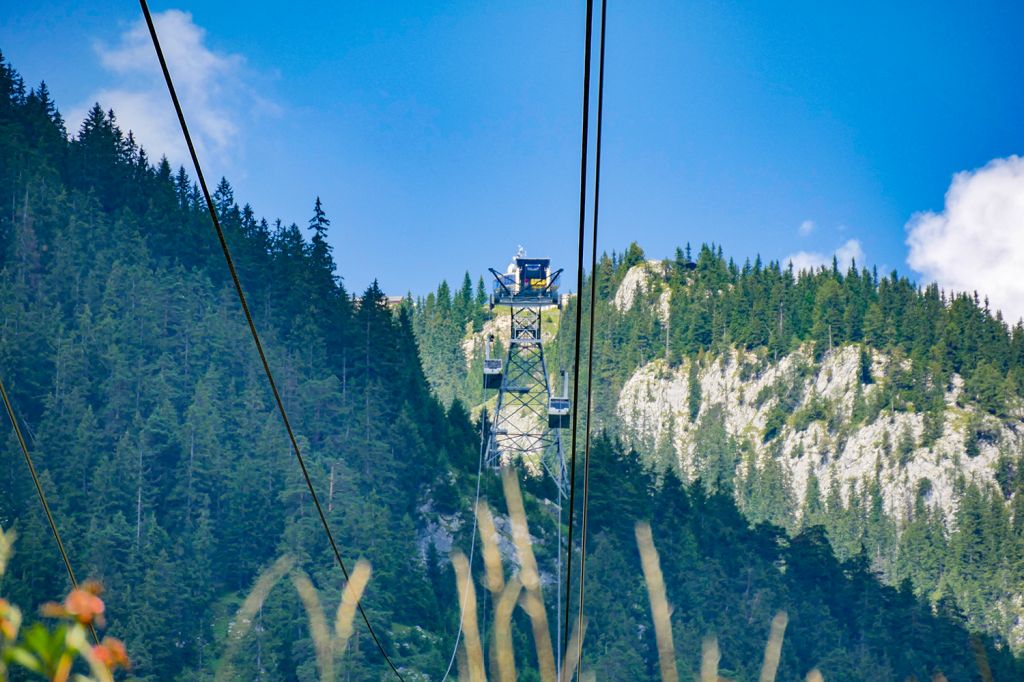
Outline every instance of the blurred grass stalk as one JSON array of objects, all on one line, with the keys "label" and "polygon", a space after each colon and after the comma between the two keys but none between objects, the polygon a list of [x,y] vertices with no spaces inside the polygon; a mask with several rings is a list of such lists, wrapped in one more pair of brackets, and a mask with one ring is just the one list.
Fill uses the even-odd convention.
[{"label": "blurred grass stalk", "polygon": [[[663,574],[660,565],[660,557],[654,545],[652,530],[648,522],[636,522],[635,534],[655,628],[661,678],[663,682],[678,682],[679,678],[672,633],[671,609],[667,598]],[[765,648],[759,682],[774,682],[777,675],[788,617],[786,611],[779,611],[772,620],[770,632]],[[701,682],[717,682],[724,679],[719,676],[718,669],[721,656],[716,636],[708,634],[702,641],[700,676]],[[822,675],[815,669],[806,675],[807,682],[822,682]]]},{"label": "blurred grass stalk", "polygon": [[678,682],[678,672],[676,664],[669,607],[659,557],[654,545],[650,525],[645,522],[638,522],[635,526],[635,535],[641,558],[642,569],[647,588],[655,630],[661,677],[664,682]]},{"label": "blurred grass stalk", "polygon": [[451,558],[455,571],[457,587],[462,615],[461,624],[463,636],[463,644],[466,650],[469,678],[470,682],[486,682],[485,668],[477,618],[476,594],[471,575],[470,567],[466,557],[461,551],[455,551]]},{"label": "blurred grass stalk", "polygon": [[[451,555],[460,603],[463,640],[457,654],[459,680],[486,682],[488,667],[498,682],[515,682],[517,678],[511,623],[516,605],[522,607],[530,619],[541,682],[571,682],[575,675],[580,682],[595,682],[596,672],[582,669],[574,655],[566,655],[561,671],[556,671],[552,638],[518,477],[510,467],[502,467],[502,481],[519,571],[506,581],[494,517],[485,502],[478,503],[477,512],[484,568],[483,584],[492,595],[494,608],[487,664],[478,623],[477,598],[470,565],[465,555],[456,549]],[[335,620],[334,633],[330,633],[316,589],[305,572],[295,566],[293,558],[284,555],[262,573],[237,612],[224,655],[215,677],[217,681],[238,678],[232,663],[241,642],[251,629],[254,616],[276,584],[288,574],[306,610],[321,680],[334,680],[334,660],[343,656],[352,635],[357,608],[371,575],[370,563],[359,559],[342,593]],[[662,682],[679,682],[671,620],[671,609],[651,528],[648,522],[637,522],[634,529],[654,625]],[[778,611],[772,620],[759,677],[760,682],[776,681],[788,619],[786,611]],[[710,633],[701,642],[700,682],[728,682],[718,674],[721,654],[716,636]],[[992,676],[983,642],[975,637],[971,641],[982,682],[991,682]],[[586,619],[574,626],[567,654],[574,654],[586,632]],[[816,668],[806,673],[805,682],[825,682],[822,673]],[[932,674],[932,682],[947,682],[941,670]]]},{"label": "blurred grass stalk", "polygon": [[520,579],[526,592],[520,599],[520,604],[527,613],[531,621],[537,655],[539,672],[542,682],[556,682],[556,669],[552,643],[536,559],[533,552],[522,496],[515,470],[508,466],[503,466],[501,472],[504,493],[512,527],[512,535],[520,567]]},{"label": "blurred grass stalk", "polygon": [[273,589],[285,576],[290,575],[291,581],[305,609],[313,642],[320,679],[326,681],[334,679],[334,659],[343,656],[354,629],[353,623],[359,602],[371,575],[370,563],[361,559],[357,562],[343,591],[336,615],[333,637],[328,627],[326,618],[318,592],[306,573],[296,566],[293,558],[285,554],[259,576],[254,586],[235,615],[224,655],[216,671],[215,681],[239,679],[233,663],[241,643],[252,627],[253,619]]}]

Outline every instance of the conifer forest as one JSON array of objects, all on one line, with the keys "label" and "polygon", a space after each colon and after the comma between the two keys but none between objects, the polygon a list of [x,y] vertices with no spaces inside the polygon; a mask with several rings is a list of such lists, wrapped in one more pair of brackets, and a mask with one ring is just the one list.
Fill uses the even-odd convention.
[{"label": "conifer forest", "polygon": [[[199,189],[188,170],[151,157],[118,124],[117,113],[94,106],[79,129],[69,130],[46,85],[27,82],[0,56],[0,371],[76,574],[103,584],[104,633],[123,641],[132,666],[116,680],[385,680],[394,676],[351,599],[356,576],[363,576],[356,600],[405,680],[481,679],[473,661],[483,661],[488,679],[555,680],[549,663],[567,587],[552,482],[516,466],[517,488],[489,469],[478,478],[482,432],[495,405],[480,383],[485,339],[494,333],[496,357],[505,353],[508,312],[490,308],[483,264],[465,263],[465,279],[389,302],[386,281],[357,292],[346,287],[344,256],[333,251],[327,235],[345,229],[344,211],[310,195],[308,224],[268,219],[221,178],[212,197],[317,493],[347,566],[365,566],[348,581],[341,575],[268,387]],[[600,259],[580,294],[544,314],[551,366],[572,367],[576,308],[596,287],[595,332],[580,340],[593,354],[590,489],[582,680],[1020,680],[1024,666],[1024,326],[1001,319],[978,294],[923,288],[899,274],[837,264],[808,273],[681,238],[675,258],[652,262],[636,243]],[[54,622],[43,607],[69,592],[68,578],[13,430],[5,418],[0,434],[0,527],[14,538],[5,571],[0,542],[0,605],[19,605],[25,623]],[[772,637],[782,637],[770,678],[763,676]],[[741,387],[750,424],[737,428],[734,415]],[[673,402],[657,403],[658,386],[684,387]],[[11,659],[9,680],[40,679]],[[338,611],[340,645],[324,639]],[[828,389],[848,364],[850,380],[833,394]],[[718,376],[737,376],[735,390],[716,388]],[[712,646],[719,678],[706,678]]]}]

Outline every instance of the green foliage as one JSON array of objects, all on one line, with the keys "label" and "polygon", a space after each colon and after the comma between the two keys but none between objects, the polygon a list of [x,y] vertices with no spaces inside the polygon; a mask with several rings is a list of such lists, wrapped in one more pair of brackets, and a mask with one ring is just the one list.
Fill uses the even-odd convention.
[{"label": "green foliage", "polygon": [[865,385],[873,383],[872,368],[872,360],[870,352],[862,344],[859,351],[859,382]]},{"label": "green foliage", "polygon": [[996,416],[1005,416],[1005,398],[1003,393],[1005,378],[995,367],[986,362],[981,362],[971,373],[965,382],[964,391],[970,398],[985,410]]},{"label": "green foliage", "polygon": [[844,292],[839,281],[834,278],[830,277],[824,280],[815,293],[814,306],[812,317],[811,337],[814,342],[816,353],[821,354],[834,348],[838,340],[845,337],[845,330],[843,326],[843,320],[846,304]]},{"label": "green foliage", "polygon": [[909,427],[905,426],[901,431],[897,442],[896,451],[897,460],[900,466],[906,466],[910,460],[910,456],[913,452],[916,446],[915,439]]},{"label": "green foliage", "polygon": [[[5,682],[10,678],[23,679],[24,673],[33,673],[32,679],[65,680],[71,678],[78,682],[114,682],[112,671],[129,665],[124,645],[118,640],[104,636],[102,641],[90,641],[90,635],[98,638],[96,628],[102,628],[104,605],[96,593],[98,589],[94,583],[72,590],[63,604],[47,603],[42,608],[43,615],[55,620],[52,625],[36,622],[22,628],[23,612],[16,606],[0,596],[0,681]],[[0,528],[0,583],[4,576],[12,554],[16,533]]]},{"label": "green foliage", "polygon": [[814,393],[808,399],[805,404],[793,413],[792,420],[793,429],[797,432],[801,432],[806,430],[814,421],[830,421],[834,412],[832,405],[820,394]]},{"label": "green foliage", "polygon": [[695,422],[700,411],[701,403],[701,387],[698,364],[695,360],[690,360],[688,367],[688,373],[687,380],[688,392],[687,396],[689,417],[691,422]]},{"label": "green foliage", "polygon": [[[677,479],[642,470],[635,454],[601,436],[594,442],[590,528],[594,534],[588,559],[588,581],[605,589],[588,590],[588,609],[609,617],[592,619],[587,642],[588,669],[605,671],[611,679],[658,679],[656,647],[633,537],[633,519],[650,520],[665,579],[668,599],[674,606],[671,617],[676,653],[683,678],[697,677],[702,637],[713,632],[724,643],[721,669],[731,669],[733,679],[758,679],[765,632],[750,623],[767,623],[777,609],[786,609],[789,616],[778,679],[800,679],[813,667],[819,667],[826,679],[861,680],[927,678],[938,668],[950,679],[971,679],[977,674],[972,651],[963,643],[966,634],[954,611],[936,609],[909,590],[881,586],[872,571],[871,557],[891,553],[892,529],[870,507],[877,509],[878,496],[870,506],[854,509],[869,540],[868,555],[858,551],[845,563],[834,558],[825,530],[809,519],[828,514],[829,504],[808,503],[811,511],[803,530],[789,538],[781,529],[765,524],[751,526],[727,495],[708,494],[703,485],[682,486]],[[997,679],[1019,676],[1020,665],[1005,651],[987,650]],[[942,557],[943,544],[939,544],[935,556]],[[925,564],[922,576],[935,569]],[[942,533],[933,520],[932,531]]]},{"label": "green foliage", "polygon": [[945,423],[945,402],[940,398],[931,403],[923,416],[922,446],[928,447],[935,443],[943,435]]},{"label": "green foliage", "polygon": [[717,404],[709,407],[699,421],[694,436],[694,473],[698,477],[709,494],[719,493],[730,494],[734,491],[734,478],[737,466],[740,460],[740,447],[736,439],[727,432],[725,424],[725,411],[723,406]]},{"label": "green foliage", "polygon": [[[463,345],[468,332],[478,332],[491,314],[485,309],[486,296],[480,279],[475,297],[470,274],[466,272],[460,289],[453,296],[447,282],[442,282],[436,291],[418,299],[413,307],[412,320],[424,373],[437,398],[447,407],[457,398],[467,405],[476,405],[482,402],[483,394],[481,383],[483,352],[483,342],[478,340],[472,346],[468,360]],[[494,357],[502,357],[503,351],[499,346],[492,349]]]},{"label": "green foliage", "polygon": [[822,525],[825,519],[825,507],[821,492],[820,481],[812,469],[808,474],[805,489],[803,507],[801,515],[801,525],[805,528]]},{"label": "green foliage", "polygon": [[752,524],[768,523],[785,528],[792,528],[796,520],[795,499],[787,472],[781,461],[781,449],[778,444],[774,445],[757,460],[752,458],[745,471],[741,495],[743,511]]},{"label": "green foliage", "polygon": [[871,369],[871,352],[879,349],[894,358],[894,372],[872,409],[925,410],[931,389],[944,387],[953,371],[968,379],[969,394],[977,397],[992,414],[1003,416],[1024,394],[1024,326],[1009,327],[999,316],[993,316],[974,294],[944,293],[933,285],[920,289],[910,280],[893,273],[886,277],[852,266],[844,273],[835,268],[797,274],[776,262],[762,263],[759,258],[740,267],[725,258],[720,247],[704,244],[695,255],[696,269],[690,270],[678,265],[687,259],[682,250],[675,261],[667,261],[665,282],[658,283],[671,291],[667,338],[634,334],[658,308],[651,299],[622,312],[609,304],[627,270],[643,260],[632,247],[625,255],[604,256],[598,269],[599,317],[611,340],[631,337],[629,345],[615,343],[599,355],[607,365],[600,377],[631,373],[638,358],[653,359],[667,346],[670,363],[677,364],[701,351],[725,352],[735,345],[745,350],[765,349],[766,357],[777,359],[797,344],[811,342],[819,355],[847,343],[860,344],[859,381],[865,385],[876,382]]},{"label": "green foliage", "polygon": [[[220,642],[215,605],[251,584],[252,578],[283,549],[295,555],[318,584],[337,584],[338,575],[252,346],[200,194],[183,169],[173,172],[165,161],[154,166],[111,114],[94,107],[78,133],[69,140],[54,109],[15,85],[16,75],[0,58],[0,187],[18,206],[0,216],[0,367],[20,416],[32,431],[40,472],[79,574],[100,577],[108,590],[108,625],[133,652],[137,680],[204,678],[216,665]],[[479,436],[462,406],[448,410],[433,397],[417,358],[417,342],[407,307],[390,310],[376,282],[354,299],[342,284],[328,242],[331,222],[321,201],[313,205],[309,240],[297,226],[259,220],[250,206],[239,206],[228,180],[219,181],[214,201],[308,467],[343,553],[373,561],[376,587],[366,604],[396,648],[398,625],[417,625],[432,637],[447,635],[454,602],[432,589],[420,551],[422,534],[432,518],[419,512],[436,490],[457,491],[444,513],[464,513],[477,462]],[[23,541],[3,585],[18,602],[34,608],[65,580],[19,456],[6,438],[0,517],[16,525]],[[295,610],[268,611],[264,676],[294,681],[307,659],[301,646],[292,647]],[[446,304],[474,316],[476,295],[465,285]],[[358,658],[363,673],[374,678],[385,666],[365,650]]]},{"label": "green foliage", "polygon": [[776,400],[769,409],[763,434],[763,441],[767,443],[775,438],[781,431],[803,398],[804,384],[803,379],[804,369],[799,367],[789,376],[780,378],[773,384],[762,389],[758,396],[755,405],[761,405],[766,400],[773,398]]},{"label": "green foliage", "polygon": [[997,444],[999,439],[998,427],[983,416],[971,411],[966,417],[964,424],[964,434],[965,454],[972,458],[980,455],[980,448],[982,444]]}]

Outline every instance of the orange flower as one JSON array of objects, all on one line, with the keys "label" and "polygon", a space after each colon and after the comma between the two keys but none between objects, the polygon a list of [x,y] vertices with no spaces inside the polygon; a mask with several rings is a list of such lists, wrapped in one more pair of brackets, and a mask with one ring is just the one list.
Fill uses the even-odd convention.
[{"label": "orange flower", "polygon": [[93,581],[86,581],[81,587],[70,592],[63,604],[49,603],[43,605],[42,610],[43,615],[50,617],[71,618],[84,625],[88,625],[94,623],[102,627],[103,622],[104,603],[98,596],[102,591],[100,585]]},{"label": "orange flower", "polygon": [[111,637],[104,637],[101,643],[93,647],[93,654],[98,660],[110,670],[114,670],[119,667],[130,668],[130,663],[127,654],[125,646],[122,641]]},{"label": "orange flower", "polygon": [[18,630],[21,622],[21,613],[19,609],[11,605],[5,600],[0,597],[0,635],[9,641],[13,641],[17,635]]}]

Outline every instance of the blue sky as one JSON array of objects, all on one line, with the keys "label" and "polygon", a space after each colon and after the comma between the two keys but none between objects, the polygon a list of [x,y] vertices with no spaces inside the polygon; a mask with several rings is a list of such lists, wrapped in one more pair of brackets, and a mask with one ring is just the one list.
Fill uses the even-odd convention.
[{"label": "blue sky", "polygon": [[[714,241],[739,260],[757,255],[809,264],[835,253],[913,274],[919,279],[1001,295],[1024,262],[1024,166],[1012,155],[1024,153],[1024,43],[1018,39],[1024,11],[1020,3],[922,3],[895,9],[891,3],[824,3],[612,2],[609,9],[600,249],[621,250],[635,238],[651,257],[669,256],[677,243]],[[151,8],[162,16],[165,47],[202,147],[207,175],[229,177],[240,200],[252,202],[258,214],[304,225],[319,194],[332,220],[336,261],[350,288],[361,289],[376,276],[389,293],[425,292],[440,280],[503,265],[518,243],[572,271],[575,263],[584,3],[572,2],[206,3],[153,1]],[[0,49],[31,84],[45,78],[70,124],[95,99],[120,111],[152,153],[184,161],[158,74],[139,32],[139,8],[135,2],[13,3],[0,20]],[[954,174],[963,171],[963,203],[944,201]],[[964,260],[964,250],[992,241],[995,251]],[[1018,293],[1013,289],[1001,305],[1016,318]],[[992,259],[1007,259],[993,275]]]}]

